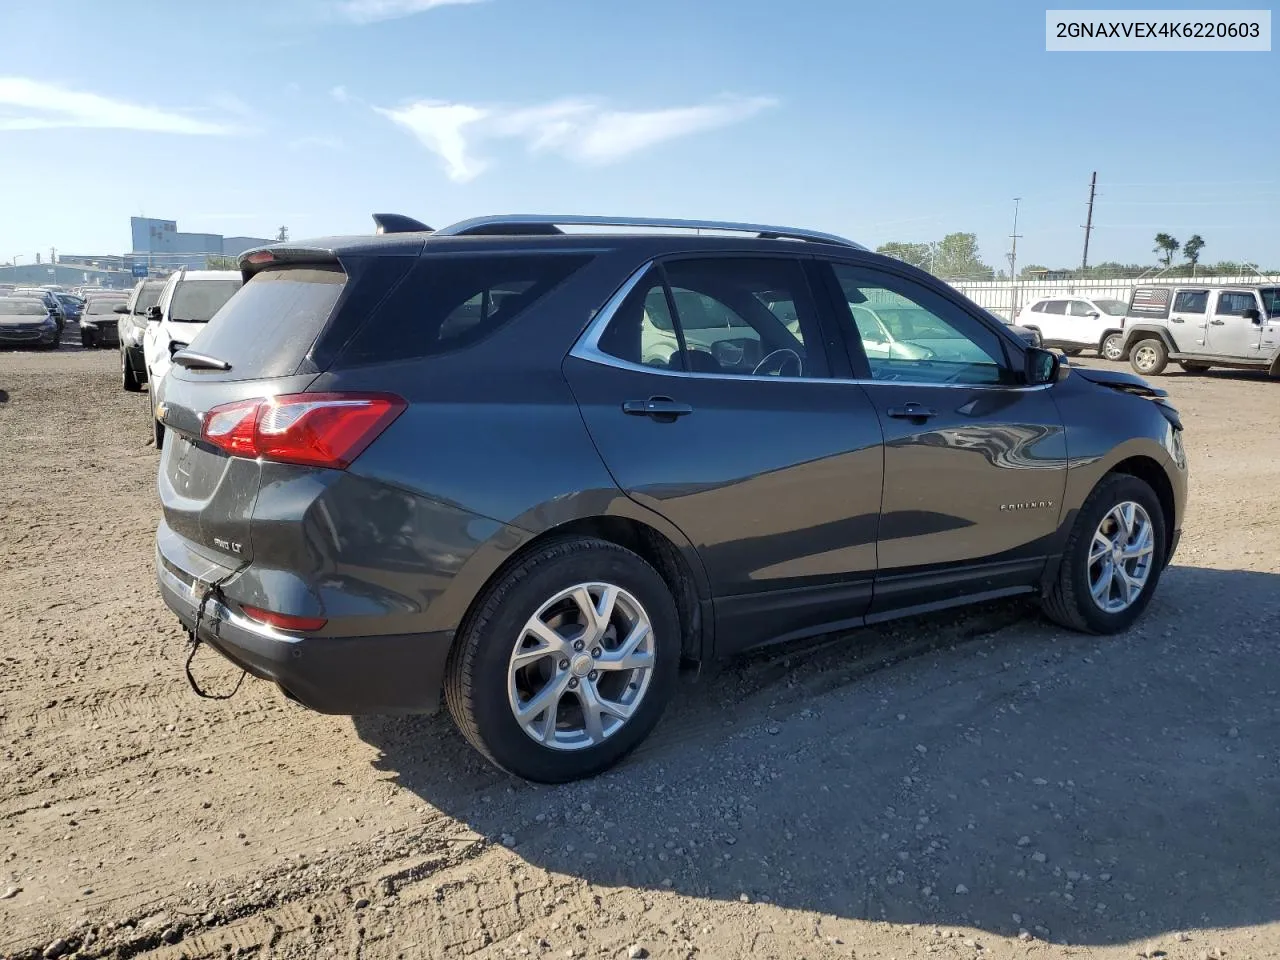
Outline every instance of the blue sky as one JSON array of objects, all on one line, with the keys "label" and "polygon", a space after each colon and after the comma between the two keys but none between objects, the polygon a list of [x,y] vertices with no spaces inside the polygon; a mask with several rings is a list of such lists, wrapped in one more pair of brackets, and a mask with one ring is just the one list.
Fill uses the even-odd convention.
[{"label": "blue sky", "polygon": [[436,225],[487,212],[585,212],[748,220],[820,228],[868,242],[935,239],[953,230],[976,231],[985,261],[1003,267],[1015,195],[1021,197],[1019,263],[1078,264],[1089,173],[1100,172],[1091,260],[1150,261],[1156,231],[1205,237],[1204,260],[1245,259],[1280,266],[1280,129],[1271,114],[1280,84],[1278,53],[1045,53],[1043,4],[936,1],[872,4],[833,0],[475,0],[244,0],[156,5],[145,0],[62,0],[52,3],[5,3],[6,54],[0,69],[0,263],[55,246],[67,252],[126,252],[130,214],[177,219],[180,230],[268,236],[285,223],[294,237],[370,230],[373,210],[405,212]]}]

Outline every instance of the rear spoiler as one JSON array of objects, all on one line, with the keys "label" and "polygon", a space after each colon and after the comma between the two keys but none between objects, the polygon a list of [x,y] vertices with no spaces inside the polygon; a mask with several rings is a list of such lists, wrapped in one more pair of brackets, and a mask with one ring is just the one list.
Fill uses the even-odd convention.
[{"label": "rear spoiler", "polygon": [[246,283],[256,273],[268,267],[281,264],[335,265],[339,263],[339,257],[333,249],[321,247],[295,246],[284,244],[275,244],[270,246],[251,249],[242,253],[238,259],[238,267]]}]

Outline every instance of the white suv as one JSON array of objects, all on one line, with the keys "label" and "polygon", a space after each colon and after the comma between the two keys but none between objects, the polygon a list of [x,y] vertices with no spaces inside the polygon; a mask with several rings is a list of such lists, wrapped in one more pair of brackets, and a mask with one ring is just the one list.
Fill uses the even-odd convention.
[{"label": "white suv", "polygon": [[146,315],[147,325],[143,337],[143,351],[152,409],[155,444],[158,449],[163,443],[164,427],[155,416],[156,394],[158,386],[170,367],[172,354],[189,343],[202,330],[218,311],[243,285],[242,275],[237,271],[197,271],[184,268],[170,275],[156,305],[148,308]]},{"label": "white suv", "polygon": [[1128,309],[1127,302],[1105,298],[1092,298],[1067,294],[1036,299],[1025,306],[1019,313],[1016,321],[1018,325],[1039,330],[1044,346],[1061,348],[1069,355],[1074,356],[1086,349],[1096,350],[1100,356],[1112,361],[1123,359],[1123,322]]}]

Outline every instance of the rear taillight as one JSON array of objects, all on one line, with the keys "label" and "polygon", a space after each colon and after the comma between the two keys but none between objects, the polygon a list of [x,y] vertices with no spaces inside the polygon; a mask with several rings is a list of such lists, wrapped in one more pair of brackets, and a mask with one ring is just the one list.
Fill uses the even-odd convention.
[{"label": "rear taillight", "polygon": [[204,418],[201,434],[204,440],[234,456],[340,469],[347,467],[393,422],[406,407],[405,401],[395,395],[364,393],[318,393],[284,395],[271,398],[242,401],[213,407]]},{"label": "rear taillight", "polygon": [[256,621],[281,630],[296,632],[312,632],[322,629],[328,621],[324,618],[295,616],[278,613],[255,607],[245,605],[241,605],[241,609],[247,616]]}]

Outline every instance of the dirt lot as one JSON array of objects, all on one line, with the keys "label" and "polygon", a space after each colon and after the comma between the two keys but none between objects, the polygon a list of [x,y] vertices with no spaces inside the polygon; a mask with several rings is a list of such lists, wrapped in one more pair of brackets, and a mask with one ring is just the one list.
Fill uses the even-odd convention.
[{"label": "dirt lot", "polygon": [[[251,682],[230,702],[199,701],[183,680],[184,637],[157,597],[151,568],[156,453],[148,444],[146,396],[121,393],[114,353],[65,348],[53,355],[0,352],[0,956],[251,956],[756,958],[1097,956],[1280,957],[1280,384],[1242,375],[1162,377],[1184,414],[1193,462],[1192,508],[1181,549],[1140,629],[1105,641],[1051,628],[1025,604],[1006,604],[873,630],[749,659],[684,688],[653,739],[623,767],[593,782],[548,789],[512,781],[478,761],[444,719],[326,718],[292,705],[266,684]],[[198,665],[205,680],[225,688],[236,676],[213,656]]]}]

